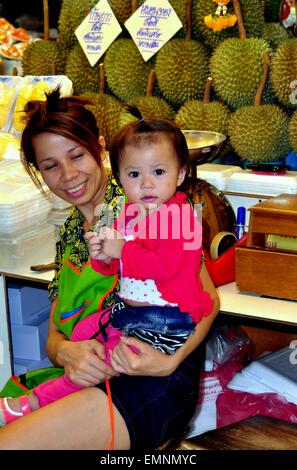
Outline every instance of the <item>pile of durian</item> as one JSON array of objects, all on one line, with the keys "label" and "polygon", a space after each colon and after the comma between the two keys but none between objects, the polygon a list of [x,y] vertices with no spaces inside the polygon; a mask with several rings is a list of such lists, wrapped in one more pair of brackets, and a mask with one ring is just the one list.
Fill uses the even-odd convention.
[{"label": "pile of durian", "polygon": [[[279,21],[279,9],[281,0],[224,0],[230,15],[237,14],[237,23],[217,33],[207,26],[204,17],[215,12],[220,0],[169,0],[184,25],[171,40],[163,46],[153,58],[145,62],[125,27],[124,23],[145,0],[109,0],[110,5],[123,30],[95,66],[90,65],[74,34],[75,30],[86,16],[86,7],[91,9],[99,0],[63,0],[59,18],[58,37],[56,41],[43,40],[31,43],[24,53],[22,63],[24,75],[48,75],[53,73],[67,75],[73,83],[74,94],[91,96],[94,103],[91,107],[96,116],[100,130],[106,137],[108,146],[116,130],[127,121],[127,116],[123,115],[122,103],[137,104],[145,118],[160,117],[172,120],[182,129],[196,129],[225,133],[227,145],[231,146],[240,160],[255,162],[275,161],[284,158],[292,149],[297,152],[297,81],[297,43],[297,39],[292,36],[291,30],[286,30]],[[269,67],[263,82],[264,64],[269,53]],[[259,102],[259,88],[261,93]]]}]

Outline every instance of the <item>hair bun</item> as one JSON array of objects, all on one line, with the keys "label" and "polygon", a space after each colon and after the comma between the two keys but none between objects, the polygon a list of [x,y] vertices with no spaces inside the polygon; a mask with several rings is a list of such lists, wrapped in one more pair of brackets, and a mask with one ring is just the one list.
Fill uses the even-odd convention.
[{"label": "hair bun", "polygon": [[60,98],[61,96],[61,89],[59,84],[58,86],[51,91],[47,93],[46,94],[47,99],[46,102],[46,108],[47,112],[54,112],[58,110],[59,110],[61,102]]},{"label": "hair bun", "polygon": [[140,120],[143,120],[143,117],[141,112],[137,106],[129,104],[128,104],[123,105],[123,106],[126,112],[130,114],[136,118]]}]

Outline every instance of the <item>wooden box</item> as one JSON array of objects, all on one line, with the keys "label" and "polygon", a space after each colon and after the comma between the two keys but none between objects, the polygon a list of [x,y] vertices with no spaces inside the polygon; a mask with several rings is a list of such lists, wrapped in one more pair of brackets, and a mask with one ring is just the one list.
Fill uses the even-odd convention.
[{"label": "wooden box", "polygon": [[240,291],[256,293],[281,298],[292,299],[297,300],[297,252],[287,251],[277,251],[269,249],[265,247],[265,235],[272,234],[297,237],[297,194],[282,194],[255,205],[250,208],[250,216],[249,229],[246,247],[236,247],[236,284]]}]

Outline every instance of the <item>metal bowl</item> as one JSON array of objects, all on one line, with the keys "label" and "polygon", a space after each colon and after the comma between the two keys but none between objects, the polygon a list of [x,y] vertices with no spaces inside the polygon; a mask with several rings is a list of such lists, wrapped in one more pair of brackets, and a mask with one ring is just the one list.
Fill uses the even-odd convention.
[{"label": "metal bowl", "polygon": [[226,139],[225,135],[220,133],[208,131],[190,130],[181,130],[185,136],[189,150],[192,165],[196,166],[213,160],[221,148],[223,144]]}]

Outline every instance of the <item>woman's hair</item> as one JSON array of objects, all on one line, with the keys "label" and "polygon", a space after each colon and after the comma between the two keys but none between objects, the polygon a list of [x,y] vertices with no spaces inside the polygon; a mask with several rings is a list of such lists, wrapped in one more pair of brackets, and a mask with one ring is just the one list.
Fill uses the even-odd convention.
[{"label": "woman's hair", "polygon": [[26,123],[21,140],[21,146],[22,152],[21,157],[23,165],[35,184],[41,188],[41,183],[38,176],[38,167],[33,142],[33,138],[38,135],[44,133],[51,133],[63,136],[76,142],[87,149],[97,161],[99,166],[102,166],[100,158],[99,130],[93,113],[84,106],[92,103],[92,101],[86,98],[76,96],[66,97],[61,97],[59,86],[56,89],[46,95],[46,101],[31,101],[27,103],[24,110]]},{"label": "woman's hair", "polygon": [[170,121],[162,119],[143,119],[141,112],[136,106],[129,105],[125,105],[126,111],[138,119],[137,120],[125,125],[114,135],[111,146],[110,153],[110,161],[112,172],[117,181],[120,183],[119,174],[119,165],[125,151],[125,147],[129,145],[139,147],[145,144],[155,143],[159,141],[161,137],[165,137],[170,140],[175,151],[180,167],[185,167],[188,169],[190,160],[189,153],[185,137],[181,130],[173,123]]}]

